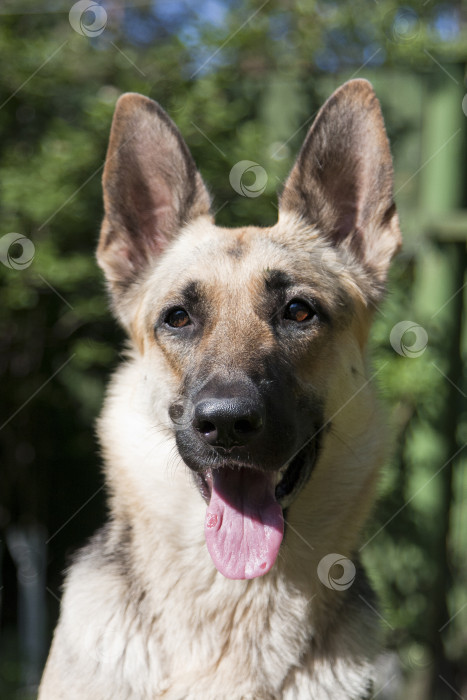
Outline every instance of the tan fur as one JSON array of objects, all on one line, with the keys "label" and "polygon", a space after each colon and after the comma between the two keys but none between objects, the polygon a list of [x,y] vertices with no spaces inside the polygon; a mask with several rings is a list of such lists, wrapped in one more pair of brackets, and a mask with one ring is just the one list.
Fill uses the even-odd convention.
[{"label": "tan fur", "polygon": [[[365,348],[373,311],[390,259],[400,242],[394,218],[377,219],[393,202],[386,180],[387,200],[375,204],[371,226],[381,228],[381,248],[373,241],[376,229],[363,231],[372,240],[361,255],[350,243],[333,240],[332,228],[295,206],[296,165],[284,194],[278,223],[270,229],[216,227],[207,211],[204,187],[196,174],[194,200],[183,209],[187,224],[178,222],[186,186],[173,179],[177,200],[153,225],[159,242],[147,242],[147,231],[141,235],[139,257],[133,256],[131,236],[124,229],[122,214],[114,215],[111,188],[126,187],[113,170],[127,131],[124,120],[135,120],[144,98],[126,95],[117,114],[106,169],[106,215],[99,251],[100,264],[106,270],[117,314],[131,337],[129,355],[112,380],[99,424],[111,513],[109,526],[78,557],[67,576],[60,619],[39,694],[39,700],[309,700],[348,700],[366,697],[376,647],[378,620],[361,598],[371,601],[371,592],[355,555],[362,527],[373,502],[377,473],[385,455],[382,424],[373,394]],[[277,561],[268,575],[249,580],[227,580],[216,570],[207,551],[203,531],[205,505],[177,451],[168,408],[181,391],[182,378],[206,368],[228,374],[249,370],[278,345],[268,319],[258,311],[267,269],[287,272],[323,302],[333,322],[310,331],[305,350],[289,345],[297,383],[305,393],[322,396],[324,421],[318,458],[310,479],[286,513],[288,526]],[[209,301],[210,317],[201,340],[193,351],[174,349],[169,338],[154,338],[153,329],[157,313],[194,279]],[[383,146],[384,178],[391,177],[390,157],[376,99],[366,81],[354,81],[341,88],[345,107],[374,116],[375,141]],[[335,551],[358,565],[355,584],[345,591],[330,590],[316,574],[320,559]],[[145,118],[137,137],[144,151],[143,130],[170,129],[176,167],[187,170],[166,117],[154,125]],[[152,162],[149,178],[160,180],[158,166]],[[365,190],[365,206],[378,195]],[[327,119],[326,105],[319,119]]]}]

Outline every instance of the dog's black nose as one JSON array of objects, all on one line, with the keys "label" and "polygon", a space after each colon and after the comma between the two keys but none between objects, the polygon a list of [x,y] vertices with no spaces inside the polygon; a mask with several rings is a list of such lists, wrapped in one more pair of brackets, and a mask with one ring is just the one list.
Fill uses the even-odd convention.
[{"label": "dog's black nose", "polygon": [[215,447],[229,448],[235,446],[239,447],[244,446],[263,429],[263,418],[261,409],[251,399],[236,396],[227,398],[206,398],[198,402],[195,408],[193,422],[193,427],[207,443]]}]

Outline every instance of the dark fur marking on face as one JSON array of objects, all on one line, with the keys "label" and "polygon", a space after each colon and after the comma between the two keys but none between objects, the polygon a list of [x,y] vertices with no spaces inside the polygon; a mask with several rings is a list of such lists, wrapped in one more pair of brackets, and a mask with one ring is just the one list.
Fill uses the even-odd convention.
[{"label": "dark fur marking on face", "polygon": [[[277,269],[268,270],[264,272],[264,278],[267,291],[271,292],[275,300],[278,307],[275,313],[271,316],[271,320],[276,318],[278,313],[284,311],[287,300],[287,290],[292,287],[296,286],[297,282],[285,271]],[[323,321],[330,324],[332,319],[328,308],[309,290],[302,295],[299,292],[298,297],[303,297]],[[343,296],[340,304],[347,307],[348,303]]]},{"label": "dark fur marking on face", "polygon": [[292,286],[294,283],[293,279],[285,272],[277,269],[273,270],[267,270],[265,273],[265,281],[266,285],[269,289],[276,290]]},{"label": "dark fur marking on face", "polygon": [[181,295],[188,305],[194,306],[200,304],[204,300],[204,296],[202,286],[200,282],[194,281],[190,281],[183,289]]},{"label": "dark fur marking on face", "polygon": [[[201,282],[197,281],[190,281],[180,290],[171,297],[167,298],[164,306],[160,309],[158,317],[153,326],[153,337],[175,375],[181,379],[182,373],[178,352],[174,353],[172,342],[183,343],[189,349],[194,342],[199,340],[202,336],[209,313],[209,308],[205,291]],[[177,330],[169,327],[166,322],[168,314],[177,308],[183,308],[189,316],[191,323],[185,328]]]}]

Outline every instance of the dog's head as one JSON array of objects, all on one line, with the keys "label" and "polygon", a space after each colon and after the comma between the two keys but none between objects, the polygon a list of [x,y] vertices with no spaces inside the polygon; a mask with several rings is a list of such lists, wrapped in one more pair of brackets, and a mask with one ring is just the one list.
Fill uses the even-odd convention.
[{"label": "dog's head", "polygon": [[208,501],[205,526],[207,545],[217,568],[229,578],[251,578],[266,573],[274,563],[282,539],[283,509],[293,504],[306,485],[318,459],[326,430],[345,412],[347,433],[362,432],[372,409],[366,399],[365,346],[372,313],[381,296],[390,261],[401,241],[392,192],[392,162],[379,104],[368,81],[354,80],[339,88],[323,106],[309,132],[279,199],[279,221],[271,228],[228,229],[216,227],[211,216],[209,196],[186,145],[176,127],[156,103],[136,94],[123,95],[117,103],[104,174],[105,216],[97,255],[108,281],[115,311],[144,359],[154,397],[162,376],[171,394],[164,408],[154,401],[154,422],[169,421],[181,457],[192,471],[201,497]]}]

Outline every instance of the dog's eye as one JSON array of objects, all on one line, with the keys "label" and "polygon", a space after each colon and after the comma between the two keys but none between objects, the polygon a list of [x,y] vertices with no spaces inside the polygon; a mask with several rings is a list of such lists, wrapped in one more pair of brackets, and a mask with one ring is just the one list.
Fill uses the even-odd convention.
[{"label": "dog's eye", "polygon": [[311,308],[309,304],[303,301],[294,299],[286,307],[284,313],[284,317],[285,319],[294,321],[298,323],[302,323],[311,320],[317,313]]},{"label": "dog's eye", "polygon": [[165,323],[173,328],[182,328],[190,324],[191,322],[190,318],[187,312],[182,308],[176,308],[168,312],[165,318]]}]

